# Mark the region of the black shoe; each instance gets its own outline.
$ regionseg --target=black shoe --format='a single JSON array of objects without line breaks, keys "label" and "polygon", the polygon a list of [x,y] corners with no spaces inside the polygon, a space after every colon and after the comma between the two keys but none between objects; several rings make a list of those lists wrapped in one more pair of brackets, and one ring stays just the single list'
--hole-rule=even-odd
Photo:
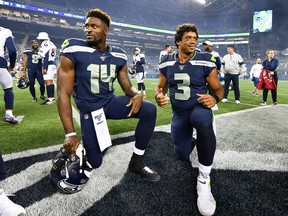
[{"label": "black shoe", "polygon": [[40,104],[43,105],[50,105],[55,104],[56,100],[53,98],[52,100],[46,99],[47,100]]},{"label": "black shoe", "polygon": [[33,102],[37,102],[37,98],[35,96],[32,101]]},{"label": "black shoe", "polygon": [[48,99],[43,95],[41,95],[40,98],[41,99],[46,101]]},{"label": "black shoe", "polygon": [[143,169],[139,170],[135,169],[134,167],[129,164],[129,169],[130,171],[140,175],[145,179],[152,182],[158,182],[160,179],[160,175],[156,172],[150,169],[149,167],[145,166]]}]

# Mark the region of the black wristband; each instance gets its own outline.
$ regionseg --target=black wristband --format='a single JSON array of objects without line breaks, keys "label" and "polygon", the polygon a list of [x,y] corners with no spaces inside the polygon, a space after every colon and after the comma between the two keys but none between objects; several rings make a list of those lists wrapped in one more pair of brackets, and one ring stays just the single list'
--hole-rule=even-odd
[{"label": "black wristband", "polygon": [[157,97],[159,93],[159,91],[155,96],[155,100],[157,101]]},{"label": "black wristband", "polygon": [[219,103],[220,100],[218,96],[214,94],[215,95],[212,95],[215,99],[216,100],[216,104]]}]

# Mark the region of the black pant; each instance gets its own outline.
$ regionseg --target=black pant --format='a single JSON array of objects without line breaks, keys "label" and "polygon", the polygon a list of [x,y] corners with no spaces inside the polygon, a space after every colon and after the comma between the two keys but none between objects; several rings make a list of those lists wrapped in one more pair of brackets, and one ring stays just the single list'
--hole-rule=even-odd
[{"label": "black pant", "polygon": [[240,96],[239,83],[239,74],[236,75],[232,74],[228,74],[230,73],[226,74],[225,73],[224,81],[225,79],[224,92],[224,98],[228,99],[227,98],[229,93],[229,88],[231,81],[232,81],[234,89],[234,92],[235,100],[240,100]]},{"label": "black pant", "polygon": [[[274,78],[276,86],[276,89],[275,90],[271,90],[271,92],[273,103],[276,103],[277,101],[277,93],[278,77],[277,72],[274,72]],[[267,102],[268,92],[270,90],[265,90],[267,89],[263,90],[263,102]]]}]

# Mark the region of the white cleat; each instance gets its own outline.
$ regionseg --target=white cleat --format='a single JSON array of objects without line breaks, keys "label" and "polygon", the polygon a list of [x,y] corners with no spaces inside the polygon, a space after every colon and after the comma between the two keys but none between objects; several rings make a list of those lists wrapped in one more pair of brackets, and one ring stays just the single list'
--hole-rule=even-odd
[{"label": "white cleat", "polygon": [[16,204],[9,199],[6,195],[2,189],[0,189],[0,215],[7,216],[16,216],[25,215],[26,213],[25,209],[21,206],[17,204]]},{"label": "white cleat", "polygon": [[223,103],[228,102],[228,99],[226,98],[224,98],[221,100]]},{"label": "white cleat", "polygon": [[211,186],[210,179],[211,178],[205,179],[200,176],[198,176],[197,181],[197,192],[198,196],[197,201],[197,206],[199,211],[201,215],[206,216],[210,216],[214,214],[216,209],[216,202],[211,192]]}]

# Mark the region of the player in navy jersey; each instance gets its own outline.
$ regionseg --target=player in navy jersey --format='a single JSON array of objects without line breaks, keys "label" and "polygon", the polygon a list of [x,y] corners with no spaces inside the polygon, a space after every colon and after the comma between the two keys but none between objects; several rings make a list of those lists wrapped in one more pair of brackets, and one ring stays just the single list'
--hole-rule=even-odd
[{"label": "player in navy jersey", "polygon": [[141,91],[143,94],[142,96],[144,100],[145,99],[147,98],[146,93],[146,89],[144,81],[145,79],[145,71],[144,67],[146,62],[145,57],[146,56],[142,53],[141,52],[140,48],[136,47],[134,50],[134,54],[132,58],[133,58],[133,67],[135,68],[136,74],[136,79],[138,87],[138,94],[142,95],[141,94]]},{"label": "player in navy jersey", "polygon": [[[210,215],[214,214],[216,207],[216,203],[211,192],[210,183],[210,174],[216,148],[216,138],[212,127],[213,117],[211,108],[222,99],[224,92],[217,75],[217,70],[215,67],[216,58],[209,53],[196,52],[198,33],[196,26],[193,24],[183,24],[178,27],[174,37],[176,46],[180,50],[176,53],[167,55],[163,57],[159,65],[160,75],[158,85],[155,92],[155,97],[157,102],[160,107],[164,107],[169,104],[164,91],[168,85],[173,113],[171,129],[172,142],[174,146],[174,150],[178,159],[189,161],[192,150],[197,146],[199,165],[199,172],[197,184],[197,193],[198,195],[197,204],[199,211],[202,215]],[[208,84],[214,92],[213,96],[206,93]],[[194,127],[197,131],[197,142],[192,136]]]},{"label": "player in navy jersey", "polygon": [[35,89],[35,80],[36,78],[40,86],[40,98],[44,100],[46,100],[46,99],[44,95],[45,91],[45,87],[44,82],[42,71],[42,60],[43,59],[39,58],[38,51],[38,43],[35,39],[30,42],[31,46],[31,49],[28,49],[24,50],[23,55],[23,67],[24,77],[27,77],[27,73],[28,73],[28,77],[30,85],[29,84],[29,89],[33,99],[32,102],[37,102],[37,99]]},{"label": "player in navy jersey", "polygon": [[[160,175],[146,166],[143,161],[144,153],[150,139],[154,130],[156,118],[156,107],[151,102],[143,101],[136,89],[132,85],[128,76],[127,67],[127,55],[121,48],[109,46],[105,43],[111,21],[110,16],[99,9],[93,9],[86,14],[85,31],[86,40],[76,39],[68,39],[63,42],[60,57],[60,63],[58,69],[58,77],[57,81],[58,91],[58,98],[57,100],[58,110],[65,132],[64,149],[73,155],[80,142],[75,132],[72,117],[72,109],[70,99],[72,93],[76,104],[80,112],[82,140],[84,146],[86,150],[88,161],[94,169],[101,166],[103,157],[101,147],[105,141],[99,142],[103,135],[95,132],[98,126],[93,123],[94,111],[101,112],[98,117],[105,115],[107,119],[120,119],[139,118],[135,133],[135,145],[129,165],[129,170],[138,174],[150,181],[160,181]],[[126,96],[119,96],[114,94],[113,82],[117,79],[122,89]]]}]

